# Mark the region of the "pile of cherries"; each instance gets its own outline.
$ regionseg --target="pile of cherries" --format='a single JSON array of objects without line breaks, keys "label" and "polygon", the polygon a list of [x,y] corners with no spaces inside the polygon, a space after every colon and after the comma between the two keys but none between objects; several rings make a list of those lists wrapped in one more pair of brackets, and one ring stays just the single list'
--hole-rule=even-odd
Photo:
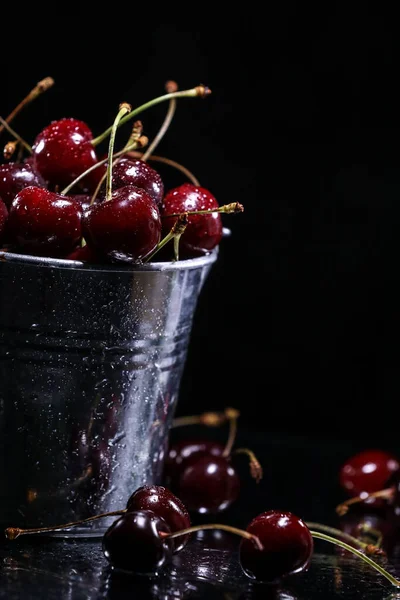
[{"label": "pile of cherries", "polygon": [[[189,90],[179,91],[169,81],[169,89],[173,90],[133,110],[130,105],[122,104],[113,125],[96,138],[87,124],[76,118],[68,117],[52,121],[38,133],[31,146],[8,125],[22,108],[49,87],[40,82],[5,120],[1,118],[0,134],[5,130],[16,139],[6,145],[4,151],[5,162],[0,165],[0,244],[3,251],[96,263],[124,262],[139,263],[151,260],[171,260],[191,258],[207,254],[219,244],[223,235],[221,212],[229,212],[219,205],[215,197],[191,175],[191,180],[165,192],[161,174],[149,165],[143,154],[137,158],[138,151],[149,142],[142,134],[141,121],[135,121],[131,135],[119,152],[114,152],[115,137],[119,127],[147,108],[165,100],[175,102],[178,97],[207,97],[211,90],[201,85]],[[107,156],[101,160],[96,151],[97,146],[108,137],[110,138]],[[241,212],[244,208],[237,203],[232,212]],[[174,244],[166,244],[174,237]]]},{"label": "pile of cherries", "polygon": [[[143,485],[133,492],[123,509],[93,516],[77,522],[45,528],[29,529],[10,527],[5,530],[6,539],[13,540],[22,535],[59,531],[106,517],[116,517],[101,539],[103,552],[112,569],[144,576],[158,575],[171,561],[173,556],[183,550],[192,534],[205,530],[222,530],[241,537],[238,549],[239,563],[245,576],[257,584],[279,585],[287,578],[307,570],[310,565],[314,549],[314,538],[327,541],[344,551],[353,553],[375,569],[396,587],[400,587],[400,582],[370,556],[385,555],[379,544],[368,543],[347,532],[317,523],[308,523],[290,511],[270,510],[257,514],[243,530],[227,524],[211,522],[192,525],[192,518],[202,513],[217,514],[225,510],[238,497],[239,481],[232,459],[236,451],[246,453],[250,459],[251,471],[257,482],[262,476],[262,470],[254,454],[246,448],[233,449],[239,412],[228,408],[223,414],[205,413],[196,420],[192,417],[175,420],[175,426],[196,422],[214,426],[229,421],[230,429],[227,443],[223,445],[206,438],[187,438],[171,444],[165,466],[165,478],[188,499],[188,505],[166,485]],[[341,470],[341,481],[347,489],[356,490],[359,483],[363,488],[378,481],[390,472],[397,472],[391,460],[385,460],[385,454],[374,453],[378,467],[373,477],[371,468],[365,470],[364,481],[359,469],[363,462],[363,455],[352,457]],[[215,491],[220,499],[218,503],[214,501]],[[196,491],[193,481],[198,478]],[[195,500],[198,493],[201,501]]]}]

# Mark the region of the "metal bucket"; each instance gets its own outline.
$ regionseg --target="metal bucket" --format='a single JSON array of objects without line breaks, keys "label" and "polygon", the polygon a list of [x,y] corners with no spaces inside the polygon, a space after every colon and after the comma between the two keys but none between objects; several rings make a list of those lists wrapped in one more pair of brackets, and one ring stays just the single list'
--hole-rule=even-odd
[{"label": "metal bucket", "polygon": [[[68,260],[41,258],[0,252],[0,526],[34,527],[49,526],[83,519],[103,512],[123,509],[131,493],[142,484],[160,482],[170,426],[175,412],[197,301],[204,282],[218,254],[216,250],[208,256],[176,262],[147,264],[138,266],[95,266]],[[83,527],[69,529],[68,536],[102,535],[112,519],[101,519]]]}]

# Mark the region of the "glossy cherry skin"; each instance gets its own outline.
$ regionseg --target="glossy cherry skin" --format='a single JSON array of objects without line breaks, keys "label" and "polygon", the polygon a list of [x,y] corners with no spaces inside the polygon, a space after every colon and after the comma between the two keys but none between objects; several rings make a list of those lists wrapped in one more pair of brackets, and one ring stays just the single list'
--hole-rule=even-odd
[{"label": "glossy cherry skin", "polygon": [[[165,521],[172,532],[179,531],[190,527],[191,523],[188,511],[182,501],[168,489],[162,486],[154,485],[144,485],[136,490],[130,497],[127,503],[127,511],[138,510],[151,510]],[[188,540],[189,536],[182,536],[171,540],[177,553],[184,547]]]},{"label": "glossy cherry skin", "polygon": [[229,457],[217,456],[205,454],[188,461],[178,481],[176,492],[190,513],[209,514],[217,514],[227,509],[239,496],[240,486],[240,478],[231,463]]},{"label": "glossy cherry skin", "polygon": [[139,510],[126,513],[117,519],[104,534],[102,544],[104,555],[114,568],[132,572],[143,575],[152,575],[157,573],[171,557],[174,546],[171,539],[161,537],[158,532],[172,533],[164,520],[150,510]]},{"label": "glossy cherry skin", "polygon": [[117,261],[140,262],[144,259],[155,249],[161,238],[161,220],[159,211],[153,200],[143,189],[132,186],[124,186],[113,191],[111,199],[91,206],[84,214],[83,222],[84,236],[88,245]]},{"label": "glossy cherry skin", "polygon": [[258,537],[263,546],[263,550],[258,549],[252,540],[242,539],[239,548],[239,558],[242,569],[249,578],[266,583],[278,583],[283,579],[289,576],[307,570],[312,557],[314,545],[311,533],[304,521],[290,512],[281,512],[274,509],[263,513],[254,518],[248,526],[247,531]]},{"label": "glossy cherry skin", "polygon": [[[73,118],[65,118],[52,122],[40,132],[36,138],[32,147],[35,167],[46,181],[51,189],[63,189],[85,171],[98,162],[95,150],[91,142],[93,138],[92,133],[86,123]],[[93,171],[76,186],[85,191],[93,192],[105,171],[104,164]]]},{"label": "glossy cherry skin", "polygon": [[364,492],[371,493],[385,488],[389,480],[400,467],[399,461],[396,456],[391,453],[377,449],[369,449],[360,452],[350,457],[341,467],[339,473],[339,481],[342,488],[351,496],[358,496]]},{"label": "glossy cherry skin", "polygon": [[18,192],[27,187],[33,186],[45,188],[46,184],[42,177],[32,164],[24,163],[9,162],[5,164],[0,165],[0,196],[8,208]]},{"label": "glossy cherry skin", "polygon": [[89,208],[91,201],[91,195],[85,194],[68,194],[68,197],[72,198],[77,202],[79,202],[82,208],[83,213],[84,212]]},{"label": "glossy cherry skin", "polygon": [[187,463],[187,461],[204,454],[215,456],[221,456],[225,446],[219,442],[208,439],[181,439],[169,445],[168,452],[165,459],[164,466],[164,477],[168,486],[174,488],[177,484],[180,476]]},{"label": "glossy cherry skin", "polygon": [[5,229],[6,223],[8,215],[7,207],[4,203],[0,197],[0,242],[2,239],[3,232]]},{"label": "glossy cherry skin", "polygon": [[[112,190],[128,185],[134,185],[146,191],[153,199],[157,206],[160,206],[164,195],[164,185],[160,174],[147,163],[143,160],[125,157],[119,159],[117,163],[113,166],[112,173]],[[103,184],[100,196],[105,194],[105,184]]]},{"label": "glossy cherry skin", "polygon": [[107,260],[97,252],[91,247],[86,244],[83,246],[79,246],[65,256],[64,258],[70,260],[74,260],[92,264],[104,264]]},{"label": "glossy cherry skin", "polygon": [[[220,213],[213,212],[209,214],[189,215],[187,226],[180,239],[179,246],[179,254],[181,258],[191,258],[207,254],[217,246],[222,239],[223,227]],[[176,217],[167,217],[171,214],[184,213],[189,211],[204,210],[218,208],[218,203],[214,196],[205,188],[189,183],[185,183],[180,186],[172,189],[166,193],[161,206],[161,212],[163,228],[163,237],[169,233],[176,221]],[[172,245],[167,245],[171,250],[171,259],[173,251]]]},{"label": "glossy cherry skin", "polygon": [[75,248],[81,239],[81,226],[82,210],[80,204],[69,197],[54,193],[46,189],[31,186],[21,190],[14,199],[9,210],[7,226],[7,235],[11,243],[25,253],[36,255],[55,257],[64,256]]}]

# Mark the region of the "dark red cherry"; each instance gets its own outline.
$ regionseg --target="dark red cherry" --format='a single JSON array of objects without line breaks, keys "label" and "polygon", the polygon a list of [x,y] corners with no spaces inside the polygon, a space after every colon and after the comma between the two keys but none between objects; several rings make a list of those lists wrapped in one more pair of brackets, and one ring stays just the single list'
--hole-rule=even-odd
[{"label": "dark red cherry", "polygon": [[88,245],[117,261],[139,262],[146,258],[156,247],[161,238],[161,221],[159,211],[153,200],[143,189],[132,186],[126,186],[113,190],[111,200],[92,205],[85,213],[83,220],[84,236]]},{"label": "dark red cherry", "polygon": [[4,203],[0,197],[0,240],[1,242],[3,231],[4,231],[8,215],[7,207]]},{"label": "dark red cherry", "polygon": [[224,511],[237,499],[240,489],[240,479],[235,469],[232,465],[229,457],[217,456],[204,454],[187,461],[186,465],[181,474],[177,485],[176,492],[190,513],[215,514]]},{"label": "dark red cherry", "polygon": [[23,189],[15,197],[10,207],[7,225],[7,235],[11,244],[15,245],[25,253],[37,255],[56,257],[64,256],[75,249],[81,238],[81,224],[82,210],[79,204],[69,197],[58,194],[42,188],[32,186]]},{"label": "dark red cherry", "polygon": [[9,207],[17,193],[23,189],[30,186],[45,188],[46,184],[42,177],[32,164],[26,163],[11,162],[0,165],[0,196],[7,207]]},{"label": "dark red cherry", "polygon": [[82,209],[83,212],[87,210],[89,208],[91,201],[91,195],[85,194],[68,194],[68,197],[72,198],[81,205]]},{"label": "dark red cherry", "polygon": [[[73,118],[65,118],[52,122],[40,132],[36,138],[32,147],[35,167],[46,181],[51,189],[63,189],[85,171],[98,162],[95,150],[91,142],[93,138],[91,130],[84,122]],[[85,191],[93,192],[105,171],[104,164],[87,175],[76,187]]]},{"label": "dark red cherry", "polygon": [[[127,511],[144,510],[151,510],[165,521],[172,532],[176,532],[190,527],[191,525],[189,514],[185,506],[180,499],[176,496],[168,489],[162,486],[156,485],[144,485],[136,490],[130,497],[127,503]],[[170,540],[174,542],[175,552],[180,551],[185,545],[188,540],[189,536],[181,536]]]},{"label": "dark red cherry", "polygon": [[[184,259],[203,255],[208,253],[218,245],[222,238],[223,232],[223,227],[220,213],[213,212],[209,214],[189,215],[187,226],[180,239],[179,246],[179,256]],[[163,237],[169,233],[176,221],[176,217],[168,217],[168,215],[192,211],[213,209],[219,206],[214,196],[205,188],[189,183],[185,183],[167,192],[160,208],[162,217],[163,231]]]},{"label": "dark red cherry", "polygon": [[342,488],[351,496],[358,496],[364,492],[369,493],[384,489],[392,475],[399,470],[400,466],[399,460],[394,454],[378,449],[367,449],[352,456],[341,466],[339,474],[339,481]]},{"label": "dark red cherry", "polygon": [[255,517],[247,527],[247,531],[258,537],[263,547],[261,551],[251,540],[245,539],[241,540],[239,548],[239,557],[241,566],[244,572],[249,578],[266,583],[278,583],[283,579],[289,576],[303,571],[308,568],[313,552],[314,545],[311,533],[304,521],[290,512],[282,512],[275,510],[270,510]]},{"label": "dark red cherry", "polygon": [[65,256],[64,258],[69,260],[73,260],[95,264],[102,264],[106,261],[101,255],[92,248],[86,244],[83,246],[79,246]]},{"label": "dark red cherry", "polygon": [[[164,194],[164,187],[162,179],[159,173],[143,160],[125,157],[123,157],[113,166],[112,173],[112,190],[128,185],[134,185],[146,191],[153,199],[156,204],[160,207]],[[100,193],[105,194],[105,183]]]},{"label": "dark red cherry", "polygon": [[119,569],[143,575],[152,575],[157,573],[171,557],[173,549],[172,539],[160,537],[159,532],[172,533],[164,520],[150,510],[139,510],[126,513],[117,519],[108,529],[104,535],[102,544],[104,555],[115,569]]},{"label": "dark red cherry", "polygon": [[225,446],[219,442],[208,439],[182,439],[170,444],[164,465],[164,477],[168,486],[174,488],[177,484],[180,475],[186,464],[187,460],[206,454],[214,456],[221,456]]}]

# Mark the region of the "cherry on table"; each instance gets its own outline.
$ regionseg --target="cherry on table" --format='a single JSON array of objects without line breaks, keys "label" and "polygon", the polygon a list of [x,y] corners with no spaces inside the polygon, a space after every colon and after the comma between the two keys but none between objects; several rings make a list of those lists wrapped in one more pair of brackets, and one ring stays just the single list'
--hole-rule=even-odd
[{"label": "cherry on table", "polygon": [[171,557],[174,549],[173,540],[159,535],[161,531],[169,535],[171,530],[163,519],[150,510],[137,510],[126,513],[117,519],[108,529],[104,535],[102,543],[104,555],[114,568],[145,575],[155,575]]},{"label": "cherry on table", "polygon": [[311,533],[304,521],[290,512],[281,512],[273,509],[260,514],[251,521],[245,530],[258,537],[263,547],[261,551],[251,540],[241,539],[239,553],[240,564],[244,572],[249,578],[266,583],[278,583],[287,577],[306,570],[309,566],[312,557],[314,545]]},{"label": "cherry on table", "polygon": [[0,165],[0,196],[7,207],[9,207],[18,192],[27,187],[32,186],[46,188],[46,182],[37,170],[32,163],[9,162]]},{"label": "cherry on table", "polygon": [[[192,258],[207,254],[219,244],[223,235],[223,227],[220,213],[216,212],[205,214],[188,215],[188,225],[180,238],[179,247],[180,258]],[[165,195],[160,208],[163,227],[163,235],[167,234],[172,228],[176,220],[176,216],[167,216],[194,211],[215,209],[219,207],[217,200],[206,188],[189,183],[185,183],[168,191]],[[167,247],[162,250],[164,255]]]},{"label": "cherry on table", "polygon": [[81,226],[82,210],[79,203],[70,198],[36,186],[30,186],[20,191],[14,199],[10,207],[7,224],[7,236],[11,244],[16,246],[21,251],[35,255],[54,257],[62,257],[76,248],[81,238],[82,233]]},{"label": "cherry on table", "polygon": [[340,468],[339,477],[340,486],[352,496],[357,496],[364,492],[370,493],[384,488],[388,481],[395,471],[399,471],[400,465],[398,458],[392,453],[378,449],[366,449],[348,458]]},{"label": "cherry on table", "polygon": [[222,456],[225,445],[215,440],[198,438],[190,438],[188,439],[180,439],[170,444],[168,450],[165,460],[164,467],[164,478],[168,487],[174,488],[178,485],[179,478],[185,467],[188,460],[205,454],[212,456]]},{"label": "cherry on table", "polygon": [[[57,121],[53,121],[38,134],[32,147],[35,167],[46,181],[51,189],[64,188],[80,175],[98,162],[95,150],[92,144],[93,136],[91,131],[87,124],[75,118],[63,118]],[[105,171],[105,167],[101,166],[89,174],[77,184],[79,188],[90,192],[94,191]]]},{"label": "cherry on table", "polygon": [[[126,507],[128,512],[139,510],[151,510],[165,521],[172,532],[174,532],[188,528],[191,524],[189,514],[183,502],[166,487],[158,485],[144,485],[137,489],[129,498]],[[174,552],[178,552],[184,547],[190,536],[182,536],[177,538],[173,539],[174,547]]]}]

